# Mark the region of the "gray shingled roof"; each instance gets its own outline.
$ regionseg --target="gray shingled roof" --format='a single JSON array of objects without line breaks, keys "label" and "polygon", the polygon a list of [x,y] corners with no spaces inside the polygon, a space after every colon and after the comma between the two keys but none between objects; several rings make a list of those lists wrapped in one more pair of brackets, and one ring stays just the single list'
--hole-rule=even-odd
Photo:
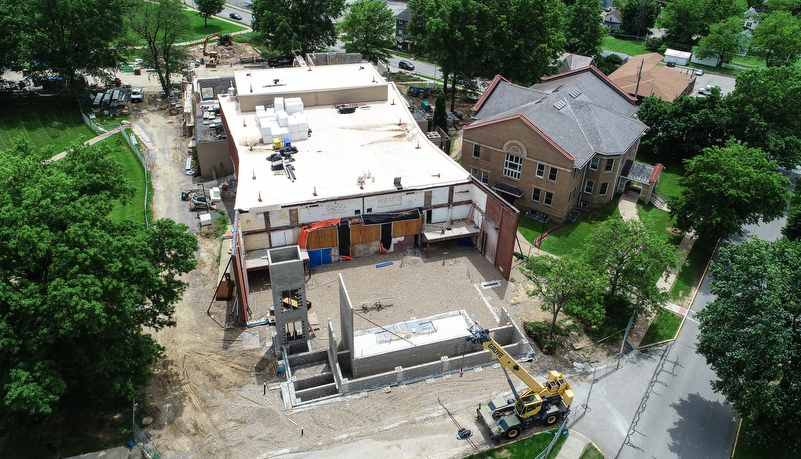
[{"label": "gray shingled roof", "polygon": [[523,87],[500,80],[473,117],[481,123],[519,114],[526,118],[570,154],[576,157],[575,167],[582,167],[596,154],[618,154],[624,152],[648,128],[641,122],[632,117],[638,109],[633,103],[592,72],[588,70],[551,79],[528,88]]}]

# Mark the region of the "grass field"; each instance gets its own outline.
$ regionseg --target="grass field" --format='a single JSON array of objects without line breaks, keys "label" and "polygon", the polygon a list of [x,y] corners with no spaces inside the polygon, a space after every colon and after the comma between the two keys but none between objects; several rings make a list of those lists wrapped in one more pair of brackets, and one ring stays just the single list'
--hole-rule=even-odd
[{"label": "grass field", "polygon": [[[544,451],[553,439],[553,435],[558,432],[554,429],[533,436],[525,439],[509,443],[500,447],[494,448],[469,456],[464,459],[526,459],[533,458],[542,451]],[[551,453],[546,457],[549,459],[555,458],[569,435],[559,435],[560,437]]]},{"label": "grass field", "polygon": [[591,443],[586,446],[579,459],[604,459],[605,456],[603,454],[594,444]]},{"label": "grass field", "polygon": [[617,199],[603,207],[590,213],[583,215],[577,223],[567,223],[561,228],[553,233],[543,240],[542,249],[555,255],[562,256],[583,248],[584,242],[597,225],[611,218],[617,218],[619,214]]},{"label": "grass field", "polygon": [[190,10],[183,11],[191,21],[191,36],[185,41],[192,41],[200,39],[205,39],[206,36],[215,33],[230,33],[245,30],[249,27],[245,25],[238,25],[212,17],[208,19],[208,25],[206,25],[204,20],[196,11]]},{"label": "grass field", "polygon": [[663,310],[658,313],[656,317],[652,322],[642,340],[640,346],[666,341],[674,338],[683,318],[667,310]]},{"label": "grass field", "polygon": [[712,255],[711,250],[696,243],[690,251],[685,264],[680,271],[670,293],[672,298],[677,299],[691,295],[694,284],[699,281]]},{"label": "grass field", "polygon": [[658,187],[663,192],[668,195],[680,195],[680,190],[678,183],[679,178],[684,175],[685,171],[683,163],[679,160],[673,160],[664,158],[660,158],[654,155],[645,148],[641,148],[638,152],[636,160],[639,162],[651,165],[655,165],[657,162],[662,163],[665,167],[660,176]]},{"label": "grass field", "polygon": [[650,52],[644,48],[644,39],[634,39],[630,40],[618,38],[607,34],[604,39],[603,49],[615,52],[622,53],[633,56]]},{"label": "grass field", "polygon": [[126,205],[117,204],[110,215],[111,221],[120,222],[128,219],[145,224],[145,172],[139,160],[131,149],[121,135],[115,135],[99,143],[109,147],[112,152],[113,157],[123,166],[123,174],[128,181],[134,186],[136,190],[134,194]]},{"label": "grass field", "polygon": [[77,103],[49,97],[29,97],[21,98],[4,99],[4,108],[0,113],[0,149],[8,149],[12,144],[14,139],[20,136],[24,136],[31,140],[37,149],[51,146],[56,154],[78,143],[84,142],[95,136],[94,132],[83,123]]}]

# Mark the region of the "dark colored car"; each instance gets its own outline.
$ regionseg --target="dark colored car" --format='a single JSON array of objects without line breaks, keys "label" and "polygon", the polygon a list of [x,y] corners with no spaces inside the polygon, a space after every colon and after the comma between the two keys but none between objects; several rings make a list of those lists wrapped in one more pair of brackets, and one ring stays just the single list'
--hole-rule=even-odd
[{"label": "dark colored car", "polygon": [[666,65],[668,67],[675,67],[675,62],[670,61],[672,62],[667,62]]},{"label": "dark colored car", "polygon": [[414,70],[415,66],[410,62],[404,60],[400,60],[397,66],[401,69],[410,70],[408,71]]},{"label": "dark colored car", "polygon": [[239,14],[234,12],[230,12],[232,13],[229,13],[229,17],[232,19],[238,20],[242,20],[242,16]]}]

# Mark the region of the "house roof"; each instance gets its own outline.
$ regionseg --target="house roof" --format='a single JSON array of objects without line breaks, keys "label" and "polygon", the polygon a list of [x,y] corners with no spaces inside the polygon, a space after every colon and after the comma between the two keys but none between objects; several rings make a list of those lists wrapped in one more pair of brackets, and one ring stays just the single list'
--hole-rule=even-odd
[{"label": "house roof", "polygon": [[617,9],[613,9],[605,14],[604,17],[604,21],[607,22],[611,22],[622,23],[622,16],[621,12]]},{"label": "house roof", "polygon": [[637,108],[632,98],[593,67],[587,67],[546,78],[540,83],[528,88],[518,86],[497,75],[475,106],[474,123],[464,129],[471,129],[515,118],[520,118],[574,162],[575,167],[581,167],[589,161],[595,153],[606,154],[619,154],[629,148],[647,128],[642,122],[633,118]]},{"label": "house roof", "polygon": [[654,95],[669,102],[679,95],[683,94],[689,85],[694,83],[695,78],[694,74],[686,75],[680,71],[656,65],[663,59],[659,53],[651,53],[636,56],[609,75],[610,79],[630,94],[636,94],[640,96]]},{"label": "house roof", "polygon": [[621,177],[635,181],[640,183],[647,184],[658,182],[660,176],[665,167],[660,162],[653,166],[631,160],[627,160],[621,172]]},{"label": "house roof", "polygon": [[564,66],[566,67],[566,70],[574,70],[590,66],[594,63],[594,59],[590,57],[572,53],[563,53],[557,60],[564,62]]}]

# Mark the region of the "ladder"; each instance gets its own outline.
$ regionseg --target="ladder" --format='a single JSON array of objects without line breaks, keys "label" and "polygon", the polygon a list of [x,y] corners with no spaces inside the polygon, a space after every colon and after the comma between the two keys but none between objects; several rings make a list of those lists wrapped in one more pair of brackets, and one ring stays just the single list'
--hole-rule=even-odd
[{"label": "ladder", "polygon": [[466,220],[467,223],[469,224],[473,223],[473,214],[476,205],[475,202],[472,202]]}]

